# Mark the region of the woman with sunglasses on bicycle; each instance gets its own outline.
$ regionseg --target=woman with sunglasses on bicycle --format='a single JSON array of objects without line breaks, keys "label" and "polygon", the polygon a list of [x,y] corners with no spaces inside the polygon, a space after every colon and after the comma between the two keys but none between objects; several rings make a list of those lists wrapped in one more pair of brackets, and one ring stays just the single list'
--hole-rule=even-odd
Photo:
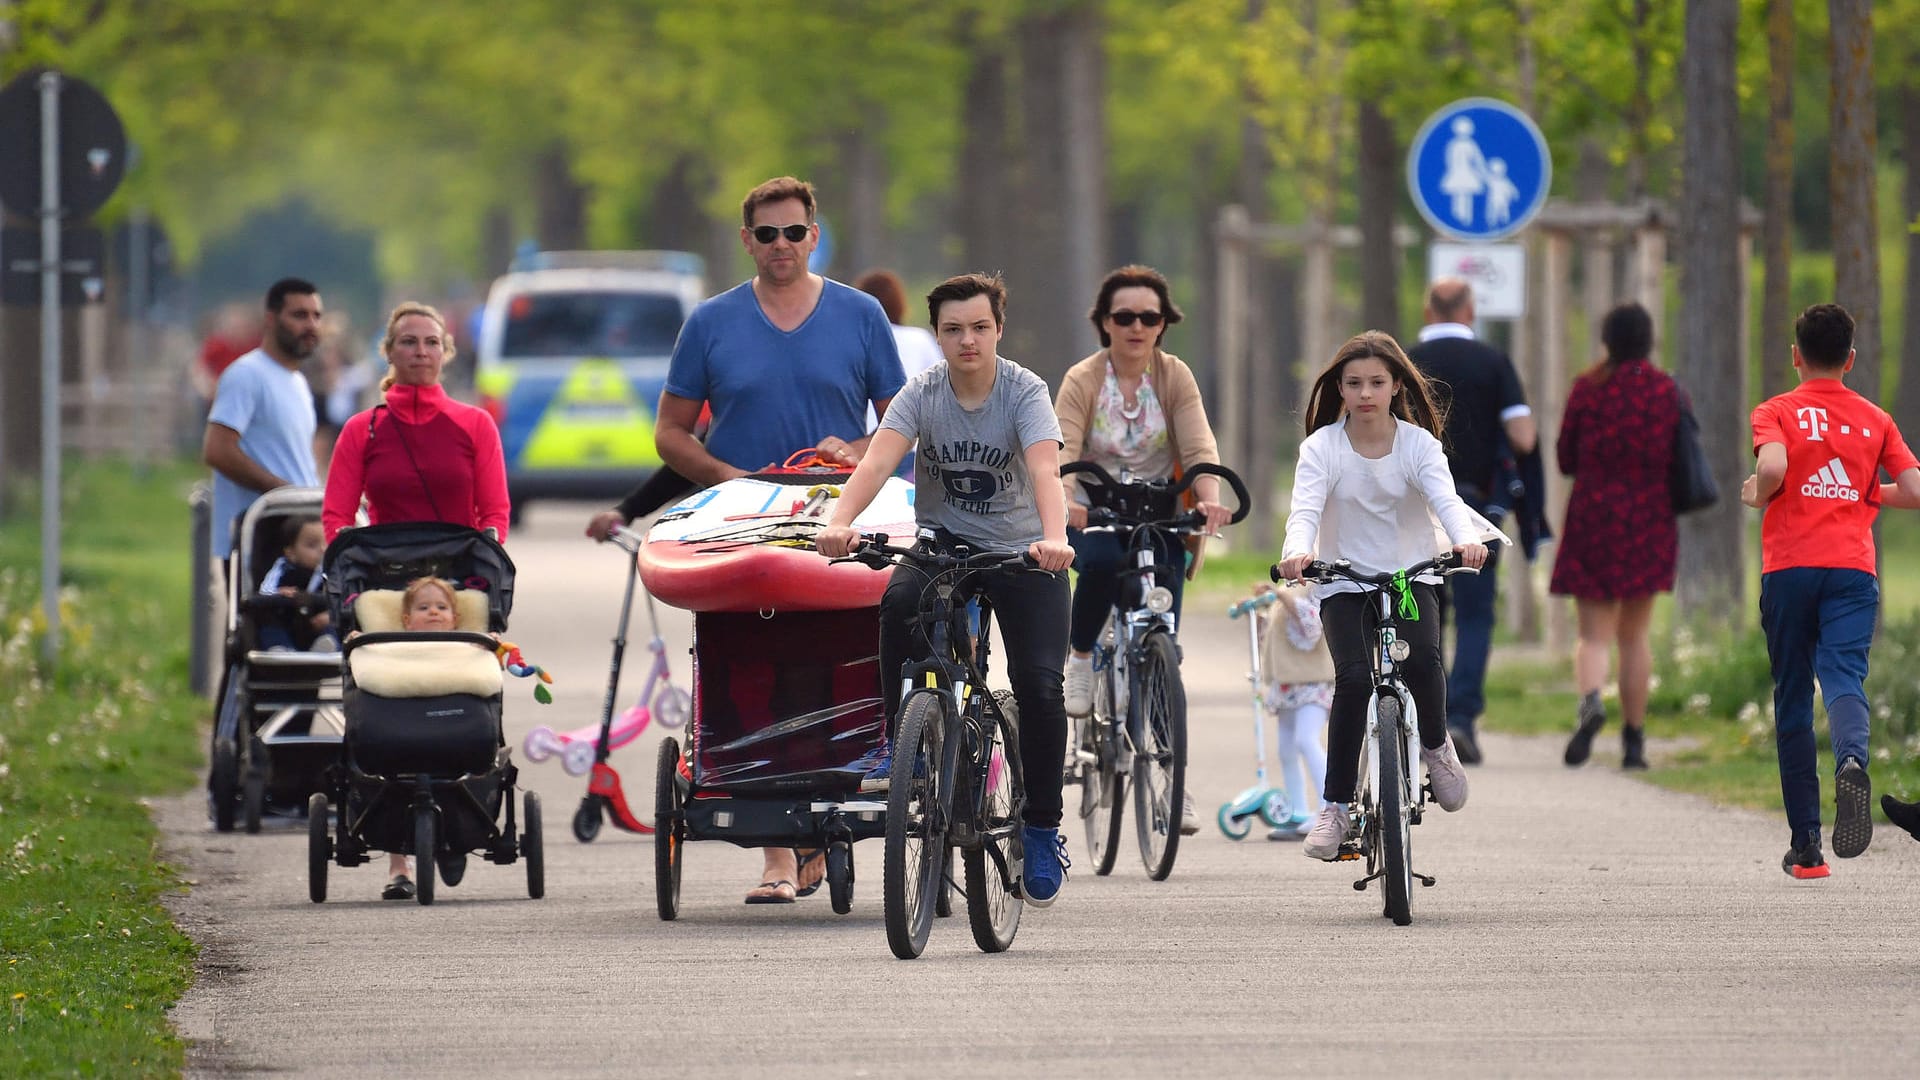
[{"label": "woman with sunglasses on bicycle", "polygon": [[[1061,461],[1091,461],[1117,477],[1124,470],[1141,480],[1167,480],[1196,464],[1220,464],[1217,446],[1194,375],[1184,361],[1160,348],[1168,327],[1182,320],[1164,276],[1152,268],[1133,264],[1110,272],[1100,286],[1090,315],[1103,347],[1067,371],[1054,404],[1064,439]],[[1069,657],[1064,671],[1066,707],[1070,716],[1085,716],[1091,711],[1094,679],[1090,655],[1116,597],[1118,574],[1126,557],[1121,538],[1109,532],[1086,533],[1088,505],[1075,476],[1067,477],[1069,540],[1076,553],[1077,582],[1072,601]],[[1198,569],[1201,537],[1193,537],[1191,549],[1174,533],[1156,535],[1157,561],[1178,571],[1163,583],[1172,591],[1177,619],[1184,579]],[[1191,490],[1211,532],[1227,524],[1232,512],[1220,502],[1219,480],[1208,475],[1197,480]],[[1190,836],[1199,829],[1190,794],[1183,809],[1182,831]]]},{"label": "woman with sunglasses on bicycle", "polygon": [[[1390,573],[1426,560],[1450,544],[1465,566],[1478,569],[1488,557],[1483,539],[1496,533],[1457,496],[1439,436],[1442,426],[1429,386],[1391,335],[1370,330],[1345,342],[1311,388],[1280,567],[1283,580],[1298,580],[1310,562],[1348,560],[1360,574]],[[1333,861],[1348,830],[1373,681],[1370,657],[1374,597],[1350,581],[1316,586],[1322,606],[1323,632],[1336,666],[1323,806],[1306,837],[1304,854]],[[1410,585],[1418,615],[1395,617],[1396,631],[1412,652],[1400,665],[1415,702],[1422,753],[1436,802],[1449,813],[1465,806],[1469,785],[1447,729],[1437,577],[1423,575]]]}]

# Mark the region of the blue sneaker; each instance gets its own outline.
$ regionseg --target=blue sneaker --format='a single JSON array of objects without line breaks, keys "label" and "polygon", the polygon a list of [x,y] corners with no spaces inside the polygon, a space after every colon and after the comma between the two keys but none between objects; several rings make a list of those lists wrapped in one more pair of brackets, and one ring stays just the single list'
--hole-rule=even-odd
[{"label": "blue sneaker", "polygon": [[1055,902],[1066,880],[1065,869],[1071,864],[1066,852],[1066,842],[1057,829],[1023,826],[1024,864],[1022,878],[1022,894],[1026,903],[1042,908],[1050,906]]},{"label": "blue sneaker", "polygon": [[890,788],[891,755],[890,749],[879,751],[875,764],[864,775],[858,789],[862,792],[887,792]]}]

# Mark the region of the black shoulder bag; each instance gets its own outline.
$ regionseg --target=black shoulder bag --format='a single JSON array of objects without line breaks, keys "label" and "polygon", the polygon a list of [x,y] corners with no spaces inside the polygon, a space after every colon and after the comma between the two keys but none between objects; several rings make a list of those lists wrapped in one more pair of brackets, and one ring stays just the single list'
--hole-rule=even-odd
[{"label": "black shoulder bag", "polygon": [[1719,491],[1701,441],[1699,425],[1691,409],[1688,398],[1676,380],[1674,385],[1679,408],[1677,420],[1672,439],[1672,450],[1668,473],[1668,483],[1671,506],[1676,514],[1687,514],[1713,505],[1719,499]]}]

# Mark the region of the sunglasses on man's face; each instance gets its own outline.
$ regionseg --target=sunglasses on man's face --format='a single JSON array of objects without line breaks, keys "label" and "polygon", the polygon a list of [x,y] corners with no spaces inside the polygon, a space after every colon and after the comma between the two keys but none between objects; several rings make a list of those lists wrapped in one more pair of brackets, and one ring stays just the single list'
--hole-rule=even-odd
[{"label": "sunglasses on man's face", "polygon": [[1109,316],[1116,325],[1123,327],[1132,326],[1136,321],[1149,328],[1159,326],[1164,320],[1164,314],[1158,311],[1135,312],[1129,311],[1114,311]]},{"label": "sunglasses on man's face", "polygon": [[790,243],[798,243],[806,239],[810,232],[811,226],[804,224],[791,224],[786,226],[758,225],[751,228],[751,235],[760,244],[771,244],[782,234]]}]

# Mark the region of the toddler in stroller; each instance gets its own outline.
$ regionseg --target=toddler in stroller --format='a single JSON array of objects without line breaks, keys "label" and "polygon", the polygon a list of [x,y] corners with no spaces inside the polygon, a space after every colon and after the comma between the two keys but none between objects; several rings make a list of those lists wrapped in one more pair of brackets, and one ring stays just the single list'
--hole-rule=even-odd
[{"label": "toddler in stroller", "polygon": [[322,594],[323,580],[320,564],[325,546],[321,521],[318,515],[291,516],[283,526],[284,549],[260,583],[259,596],[284,598],[284,606],[276,606],[261,623],[258,634],[261,645],[269,650],[290,651],[338,651],[338,641],[331,631],[331,617]]},{"label": "toddler in stroller", "polygon": [[[511,610],[514,567],[496,540],[472,529],[439,523],[403,523],[343,531],[326,551],[326,584],[337,627],[345,631],[343,686],[346,736],[341,763],[330,773],[328,790],[314,796],[309,810],[311,899],[323,902],[328,862],[347,867],[366,862],[372,849],[389,852],[391,876],[383,896],[432,903],[435,877],[450,887],[462,881],[469,852],[503,865],[526,858],[529,895],[539,898],[544,890],[539,801],[532,792],[524,796],[523,831],[516,831],[513,798],[517,773],[502,739],[502,670],[493,648]],[[328,834],[328,809],[338,810],[336,828]],[[407,877],[406,855],[416,858],[414,877]]]}]

